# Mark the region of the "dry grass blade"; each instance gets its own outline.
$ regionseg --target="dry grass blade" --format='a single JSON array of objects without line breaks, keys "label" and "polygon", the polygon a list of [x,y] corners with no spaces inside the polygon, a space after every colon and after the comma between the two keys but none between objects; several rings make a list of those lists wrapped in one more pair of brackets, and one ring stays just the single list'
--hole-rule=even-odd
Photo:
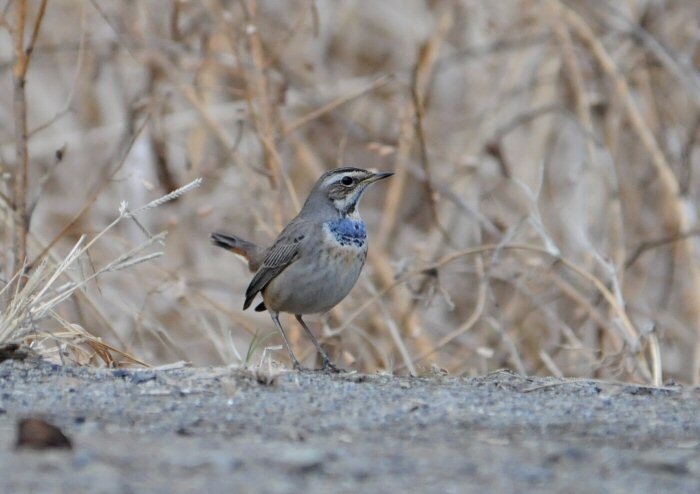
[{"label": "dry grass blade", "polygon": [[477,272],[479,276],[479,284],[476,304],[470,316],[457,328],[441,338],[438,341],[433,348],[420,354],[413,359],[414,364],[424,359],[439,350],[458,337],[472,329],[483,314],[484,307],[486,300],[486,282],[483,271],[483,262],[480,257],[476,259]]},{"label": "dry grass blade", "polygon": [[19,283],[20,276],[14,276],[16,290],[7,307],[0,316],[0,344],[21,341],[37,331],[38,325],[49,316],[58,321],[63,328],[68,329],[68,333],[49,333],[53,339],[61,335],[68,344],[71,339],[77,338],[88,343],[109,366],[113,364],[106,356],[116,352],[131,362],[147,365],[141,361],[103,342],[75,325],[69,323],[57,313],[56,308],[93,280],[105,273],[125,269],[161,256],[161,252],[142,254],[154,244],[162,244],[165,233],[152,236],[140,244],[128,250],[78,282],[70,282],[59,287],[55,286],[58,280],[65,275],[68,270],[74,269],[79,260],[103,237],[122,220],[155,208],[178,197],[201,184],[201,179],[197,179],[189,184],[159,198],[132,212],[127,212],[126,203],[121,204],[118,217],[89,241],[85,235],[81,236],[66,256],[52,268],[46,258],[36,266],[28,276],[24,284]]},{"label": "dry grass blade", "polygon": [[298,129],[344,105],[366,94],[381,88],[393,80],[391,76],[383,75],[366,86],[348,94],[337,98],[315,109],[293,121],[285,126],[282,132],[285,137]]}]

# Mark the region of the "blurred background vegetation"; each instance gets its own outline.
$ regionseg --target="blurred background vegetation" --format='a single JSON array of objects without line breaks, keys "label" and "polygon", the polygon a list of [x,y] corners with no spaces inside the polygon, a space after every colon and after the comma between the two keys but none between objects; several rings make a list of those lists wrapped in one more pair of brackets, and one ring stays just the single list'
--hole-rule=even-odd
[{"label": "blurred background vegetation", "polygon": [[[5,341],[22,340],[56,361],[114,365],[190,361],[197,365],[259,363],[263,347],[279,345],[269,316],[240,310],[250,274],[235,257],[210,245],[209,232],[222,229],[267,244],[294,215],[317,177],[328,168],[349,165],[395,171],[397,176],[368,192],[361,207],[371,237],[369,262],[351,296],[313,326],[340,365],[364,371],[482,373],[505,367],[524,373],[592,377],[660,383],[669,379],[697,383],[700,376],[700,270],[696,235],[700,182],[700,4],[695,0],[505,0],[493,1],[179,0],[1,0],[0,9],[0,151],[2,205]],[[84,233],[88,242],[118,217],[122,200],[133,210],[199,177],[202,186],[131,221],[125,217],[77,257],[43,293],[27,291],[24,305],[16,303],[27,278],[16,276],[26,252],[26,277],[45,260],[48,268],[59,265]],[[145,243],[152,250],[156,233],[168,230],[162,258],[130,261],[88,280],[99,269]],[[284,322],[299,353],[313,359],[313,349],[291,317]],[[44,313],[30,308],[68,283],[72,294]]]}]

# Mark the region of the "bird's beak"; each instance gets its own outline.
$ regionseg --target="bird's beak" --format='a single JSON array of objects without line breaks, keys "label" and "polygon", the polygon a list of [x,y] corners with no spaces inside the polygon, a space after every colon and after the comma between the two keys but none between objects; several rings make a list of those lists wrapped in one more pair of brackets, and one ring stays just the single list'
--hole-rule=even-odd
[{"label": "bird's beak", "polygon": [[390,177],[395,174],[392,172],[383,172],[379,173],[374,173],[373,175],[366,179],[367,184],[368,183],[373,183],[380,180]]}]

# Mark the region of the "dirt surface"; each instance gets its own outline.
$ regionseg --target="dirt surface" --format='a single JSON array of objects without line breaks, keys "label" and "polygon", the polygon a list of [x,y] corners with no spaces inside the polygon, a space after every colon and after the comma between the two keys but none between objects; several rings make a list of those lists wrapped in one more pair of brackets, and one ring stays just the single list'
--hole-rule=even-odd
[{"label": "dirt surface", "polygon": [[[217,368],[131,371],[60,367],[45,363],[7,361],[0,364],[0,492],[84,493],[201,492],[543,492],[700,492],[700,390],[678,387],[655,389],[627,385],[521,377],[503,371],[479,378],[399,378],[383,376],[284,373],[270,380],[246,371]],[[74,449],[35,451],[14,449],[18,419],[38,415],[57,425],[72,441]]]}]

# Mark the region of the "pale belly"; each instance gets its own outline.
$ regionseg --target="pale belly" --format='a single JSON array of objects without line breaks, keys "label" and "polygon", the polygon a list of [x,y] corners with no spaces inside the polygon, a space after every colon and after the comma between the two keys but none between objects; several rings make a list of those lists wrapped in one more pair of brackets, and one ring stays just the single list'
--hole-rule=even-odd
[{"label": "pale belly", "polygon": [[274,311],[298,314],[310,314],[326,312],[343,300],[354,286],[360,274],[366,258],[367,248],[365,243],[363,246],[336,246],[320,249],[318,256],[298,260],[273,279],[263,291],[263,298],[267,307]]}]

